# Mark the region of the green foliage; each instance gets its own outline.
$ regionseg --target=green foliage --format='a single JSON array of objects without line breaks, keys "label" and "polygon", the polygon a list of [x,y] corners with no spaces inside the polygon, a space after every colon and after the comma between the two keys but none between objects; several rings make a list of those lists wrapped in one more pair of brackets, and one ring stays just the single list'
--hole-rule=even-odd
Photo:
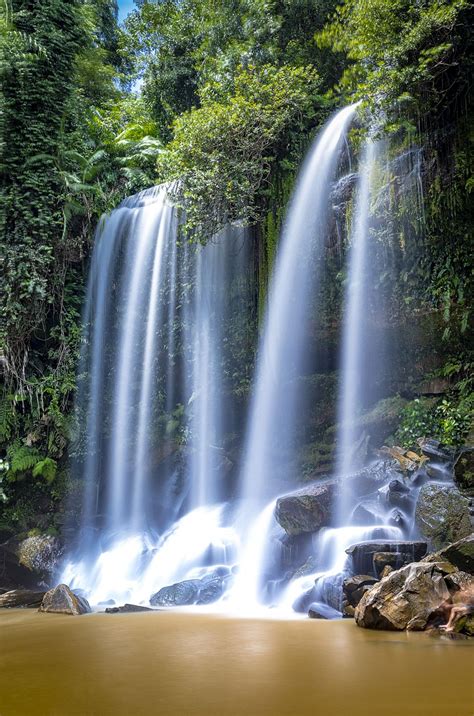
[{"label": "green foliage", "polygon": [[400,424],[395,435],[396,442],[406,448],[413,447],[418,439],[424,437],[429,437],[437,439],[447,445],[461,445],[469,431],[472,423],[472,410],[474,406],[474,400],[472,396],[470,398],[460,401],[443,399],[437,403],[433,400],[420,398],[416,399],[407,405],[402,414]]},{"label": "green foliage", "polygon": [[201,92],[201,107],[184,114],[176,121],[174,138],[158,162],[162,179],[180,179],[179,192],[186,210],[188,226],[198,233],[199,237],[208,237],[228,222],[239,220],[249,223],[255,223],[263,215],[257,199],[269,188],[271,173],[276,161],[291,150],[292,133],[303,132],[314,119],[319,79],[315,70],[311,67],[301,68],[265,66],[261,69],[253,68],[240,71],[235,80],[235,90],[231,96],[220,97],[213,83],[206,85]]}]

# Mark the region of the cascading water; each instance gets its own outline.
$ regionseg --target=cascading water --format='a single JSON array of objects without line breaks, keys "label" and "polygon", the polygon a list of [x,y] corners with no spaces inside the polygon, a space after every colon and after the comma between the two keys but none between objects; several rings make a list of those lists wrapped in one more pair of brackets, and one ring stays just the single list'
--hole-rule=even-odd
[{"label": "cascading water", "polygon": [[[347,131],[356,111],[356,105],[351,105],[338,112],[321,132],[310,151],[297,183],[284,227],[276,265],[269,292],[268,305],[259,351],[254,391],[247,431],[242,478],[243,524],[253,517],[261,527],[261,518],[257,516],[266,501],[278,491],[278,476],[284,464],[286,485],[291,485],[296,477],[291,474],[295,445],[296,416],[302,396],[294,380],[302,371],[306,354],[307,330],[311,311],[314,311],[313,295],[318,284],[319,270],[327,229],[329,198]],[[254,546],[256,527],[247,531],[250,544],[243,549],[243,562],[234,588],[237,595],[247,594],[254,599],[260,600],[258,586],[248,580],[262,578],[262,564],[255,564],[265,558],[265,549]],[[267,536],[260,528],[258,540],[266,540]],[[271,522],[264,520],[264,524],[269,527]]]},{"label": "cascading water", "polygon": [[236,414],[231,381],[224,373],[236,349],[235,327],[241,341],[249,324],[251,285],[248,268],[251,257],[247,230],[232,225],[204,246],[179,239],[177,213],[168,199],[168,187],[161,186],[131,197],[100,224],[93,256],[84,316],[84,333],[77,404],[78,440],[76,469],[84,485],[83,527],[78,553],[66,566],[62,578],[75,587],[86,587],[93,603],[109,599],[148,599],[152,590],[209,563],[235,561],[236,534],[224,525],[224,507],[216,503],[228,498],[223,477],[232,466],[223,451],[224,437],[235,429]]},{"label": "cascading water", "polygon": [[[368,141],[363,152],[356,198],[355,217],[351,233],[348,282],[346,294],[343,329],[340,402],[338,418],[339,429],[337,442],[338,457],[336,474],[340,476],[348,475],[360,467],[354,454],[358,435],[356,423],[367,387],[366,381],[370,379],[363,365],[364,357],[371,350],[366,328],[368,308],[368,283],[370,276],[368,263],[369,249],[371,182],[376,158],[376,146],[372,141]],[[348,523],[355,496],[350,494],[347,484],[343,479],[336,512],[338,525],[344,525]]]}]

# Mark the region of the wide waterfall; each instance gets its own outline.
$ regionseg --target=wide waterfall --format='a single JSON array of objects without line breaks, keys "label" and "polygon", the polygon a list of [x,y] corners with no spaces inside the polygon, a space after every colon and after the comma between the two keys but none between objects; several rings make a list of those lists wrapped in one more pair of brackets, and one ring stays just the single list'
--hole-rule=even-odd
[{"label": "wide waterfall", "polygon": [[[370,238],[374,223],[375,177],[380,144],[367,140],[357,174],[352,169],[348,135],[357,104],[336,112],[317,137],[301,170],[284,224],[258,347],[255,374],[250,396],[246,394],[256,339],[256,294],[252,232],[238,224],[228,226],[201,246],[186,231],[166,185],[132,196],[100,223],[94,248],[83,321],[84,325],[76,411],[75,470],[84,495],[79,548],[64,567],[62,579],[73,587],[84,589],[92,603],[130,601],[159,607],[219,603],[219,608],[243,614],[273,605],[302,612],[315,602],[329,617],[341,612],[342,581],[352,568],[346,550],[365,540],[383,540],[388,550],[405,536],[399,519],[394,520],[387,490],[394,473],[382,466],[354,472],[368,462],[355,456],[360,437],[355,424],[362,408],[370,404],[373,365],[380,362],[369,322],[372,275],[380,270]],[[334,476],[309,484],[309,490],[323,491],[326,511],[318,527],[283,528],[280,505],[301,483],[298,459],[304,440],[301,415],[307,408],[305,376],[317,374],[320,350],[308,334],[323,309],[321,295],[327,273],[327,245],[335,224],[334,191],[351,185],[352,221],[348,230],[347,288],[343,307],[337,445]]]}]

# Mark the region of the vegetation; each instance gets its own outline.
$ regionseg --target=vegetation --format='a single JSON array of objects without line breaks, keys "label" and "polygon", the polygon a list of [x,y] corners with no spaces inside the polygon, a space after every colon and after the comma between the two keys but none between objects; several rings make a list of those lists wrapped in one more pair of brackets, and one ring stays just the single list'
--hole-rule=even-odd
[{"label": "vegetation", "polygon": [[[98,219],[128,195],[160,181],[176,180],[176,200],[186,209],[187,225],[201,242],[227,222],[239,219],[251,225],[258,244],[259,302],[261,310],[286,203],[307,145],[333,108],[360,98],[377,131],[389,140],[393,161],[381,179],[380,228],[376,237],[381,252],[392,257],[394,269],[382,277],[393,322],[407,320],[415,313],[440,312],[445,320],[442,334],[450,357],[451,393],[434,407],[422,400],[406,406],[397,437],[408,446],[425,431],[451,444],[460,444],[468,430],[471,387],[466,377],[473,358],[466,351],[472,295],[471,255],[473,218],[472,29],[473,4],[468,0],[191,0],[140,0],[123,25],[119,26],[116,0],[0,0],[0,93],[2,309],[0,359],[4,378],[0,398],[0,529],[27,530],[37,526],[38,513],[43,514],[41,528],[54,527],[67,482],[68,445],[80,334],[80,316],[88,260]],[[343,263],[344,246],[329,246],[331,275],[326,288],[328,299],[327,324],[334,328],[344,280]],[[416,154],[418,191],[404,197],[399,158]]]}]

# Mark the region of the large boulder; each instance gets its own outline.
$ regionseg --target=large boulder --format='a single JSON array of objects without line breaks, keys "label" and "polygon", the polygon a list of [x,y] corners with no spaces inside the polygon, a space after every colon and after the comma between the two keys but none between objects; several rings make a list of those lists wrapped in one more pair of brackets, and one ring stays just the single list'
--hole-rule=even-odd
[{"label": "large boulder", "polygon": [[0,595],[0,608],[36,608],[40,606],[46,591],[41,591],[21,589],[8,591]]},{"label": "large boulder", "polygon": [[378,460],[370,466],[355,473],[339,479],[328,479],[317,482],[283,496],[277,500],[275,511],[275,517],[278,522],[289,535],[295,535],[314,532],[333,523],[333,510],[338,496],[343,489],[359,496],[363,496],[374,492],[389,480],[396,480],[400,475],[393,460]]},{"label": "large boulder", "polygon": [[355,608],[360,601],[364,593],[379,581],[375,577],[368,575],[356,575],[344,579],[343,586],[343,606],[349,605],[351,607]]},{"label": "large boulder", "polygon": [[65,584],[61,584],[49,590],[44,596],[39,610],[40,612],[76,615],[81,615],[91,612],[90,605],[86,599],[76,594]]},{"label": "large boulder", "polygon": [[421,487],[418,497],[415,513],[415,522],[419,532],[429,542],[433,549],[438,550],[469,535],[472,530],[469,507],[469,501],[453,484],[433,483],[427,483]]},{"label": "large boulder", "polygon": [[453,475],[455,483],[460,489],[468,491],[474,491],[474,447],[466,447],[461,450],[457,456],[454,464]]},{"label": "large boulder", "polygon": [[[351,571],[355,574],[372,574],[377,577],[377,563],[380,567],[380,573],[386,564],[393,564],[408,563],[419,561],[423,558],[427,550],[427,543],[423,541],[406,541],[375,539],[354,544],[347,548],[346,553],[352,558],[352,567]],[[394,554],[394,562],[392,563],[387,558],[388,554]],[[381,559],[379,555],[384,555],[385,559]]]},{"label": "large boulder", "polygon": [[355,618],[357,625],[364,628],[394,630],[423,630],[427,625],[431,615],[445,603],[451,601],[451,593],[444,578],[456,569],[447,564],[439,562],[434,563],[420,562],[408,565],[390,574],[366,592],[355,609]]}]

